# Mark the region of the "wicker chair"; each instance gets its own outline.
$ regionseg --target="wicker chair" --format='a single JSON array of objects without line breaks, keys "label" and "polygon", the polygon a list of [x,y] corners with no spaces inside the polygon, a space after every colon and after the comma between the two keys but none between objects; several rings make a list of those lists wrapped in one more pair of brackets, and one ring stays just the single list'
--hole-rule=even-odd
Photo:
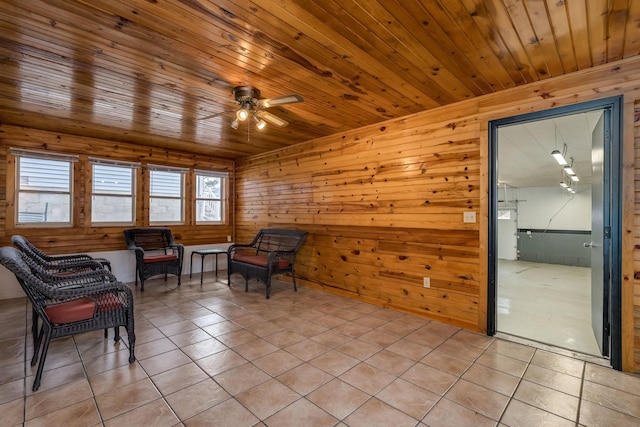
[{"label": "wicker chair", "polygon": [[184,249],[184,245],[175,243],[170,228],[151,227],[149,228],[140,228],[128,229],[123,231],[125,239],[128,249],[135,251],[136,261],[136,269],[137,273],[135,281],[136,287],[139,276],[141,284],[140,290],[144,292],[144,281],[153,276],[164,274],[166,282],[168,273],[178,276],[178,286],[181,286],[181,278]]},{"label": "wicker chair", "polygon": [[271,279],[273,275],[291,272],[295,292],[297,289],[294,267],[296,256],[308,233],[303,231],[284,229],[261,229],[250,244],[233,244],[228,249],[228,268],[227,272],[229,287],[231,283],[231,275],[235,273],[241,274],[245,280],[245,291],[248,291],[248,279],[255,278],[262,281],[266,287],[266,299],[270,298]]},{"label": "wicker chair", "polygon": [[[30,363],[32,367],[40,359],[32,389],[36,391],[40,386],[42,374],[50,342],[52,339],[90,331],[122,326],[126,328],[129,346],[129,362],[133,363],[135,359],[134,347],[135,343],[133,296],[131,289],[123,283],[111,280],[110,275],[103,270],[96,270],[56,279],[56,282],[45,282],[30,269],[34,265],[23,253],[12,247],[2,247],[0,251],[0,263],[14,274],[30,301],[36,313],[43,323],[34,346],[34,353]],[[118,342],[120,337],[117,333],[114,342]]]},{"label": "wicker chair", "polygon": [[47,265],[53,270],[58,270],[59,272],[68,271],[75,271],[79,269],[96,269],[92,266],[97,263],[102,267],[106,268],[111,271],[110,261],[103,258],[94,258],[86,254],[59,255],[57,256],[47,255],[24,237],[20,235],[14,235],[11,242],[23,252],[28,255],[37,262],[40,262],[43,267]]}]

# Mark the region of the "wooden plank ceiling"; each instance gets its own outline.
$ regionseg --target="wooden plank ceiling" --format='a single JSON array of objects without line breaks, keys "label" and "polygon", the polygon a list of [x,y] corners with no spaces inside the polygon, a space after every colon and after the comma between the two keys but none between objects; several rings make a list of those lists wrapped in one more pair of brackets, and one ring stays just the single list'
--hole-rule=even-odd
[{"label": "wooden plank ceiling", "polygon": [[[640,0],[311,0],[1,0],[0,5],[0,122],[4,123],[235,158],[255,154],[493,92],[637,55],[640,48]],[[298,92],[306,101],[268,109],[291,124],[281,128],[271,125],[261,131],[243,122],[236,131],[229,126],[232,113],[205,120],[199,118],[234,109],[232,87],[250,84],[260,89],[265,99]]]}]

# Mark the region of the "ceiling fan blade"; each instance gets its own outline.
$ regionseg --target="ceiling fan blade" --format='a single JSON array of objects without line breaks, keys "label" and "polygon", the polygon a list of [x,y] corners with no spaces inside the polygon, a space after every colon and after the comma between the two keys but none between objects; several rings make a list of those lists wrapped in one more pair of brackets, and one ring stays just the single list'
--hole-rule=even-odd
[{"label": "ceiling fan blade", "polygon": [[198,118],[198,120],[205,120],[221,116],[231,112],[233,111],[224,111],[222,112],[221,112]]},{"label": "ceiling fan blade", "polygon": [[297,94],[289,94],[281,96],[267,99],[263,99],[259,100],[259,105],[264,108],[266,108],[283,105],[296,103],[305,101],[301,95]]},{"label": "ceiling fan blade", "polygon": [[256,113],[258,117],[277,126],[283,127],[288,125],[289,123],[283,119],[265,111],[260,111]]}]

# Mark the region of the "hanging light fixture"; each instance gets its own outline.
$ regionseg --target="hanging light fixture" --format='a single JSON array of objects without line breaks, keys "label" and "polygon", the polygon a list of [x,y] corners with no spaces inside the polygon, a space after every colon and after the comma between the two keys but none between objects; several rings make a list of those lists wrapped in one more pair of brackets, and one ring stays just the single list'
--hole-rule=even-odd
[{"label": "hanging light fixture", "polygon": [[558,150],[556,149],[552,151],[551,154],[555,159],[558,163],[559,165],[564,166],[568,165],[568,164],[564,157],[563,153],[562,153]]},{"label": "hanging light fixture", "polygon": [[574,171],[571,166],[567,165],[565,167],[564,165],[563,171],[569,176],[571,176],[576,175]]},{"label": "hanging light fixture", "polygon": [[241,121],[245,121],[248,117],[249,115],[249,111],[243,106],[236,112],[236,116],[237,120]]},{"label": "hanging light fixture", "polygon": [[239,122],[237,118],[235,118],[230,122],[230,126],[235,130],[237,130],[239,126]]},{"label": "hanging light fixture", "polygon": [[254,112],[253,119],[256,124],[256,127],[260,130],[264,129],[265,125],[266,127],[266,122],[258,117],[257,116]]}]

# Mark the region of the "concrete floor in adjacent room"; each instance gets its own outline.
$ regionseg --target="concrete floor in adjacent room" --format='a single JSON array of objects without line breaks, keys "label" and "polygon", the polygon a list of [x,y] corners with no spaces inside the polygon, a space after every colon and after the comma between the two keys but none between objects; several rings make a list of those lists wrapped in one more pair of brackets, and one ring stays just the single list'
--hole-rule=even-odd
[{"label": "concrete floor in adjacent room", "polygon": [[40,390],[31,392],[34,370],[27,361],[31,358],[30,309],[25,299],[0,300],[0,367],[0,426],[138,426],[364,426],[640,426],[640,378],[562,354],[479,334],[433,321],[302,287],[296,294],[289,283],[275,282],[270,300],[265,300],[264,285],[251,281],[249,293],[244,293],[244,281],[238,277],[229,288],[223,271],[219,281],[208,272],[203,285],[185,276],[179,289],[174,278],[147,281],[144,294],[135,289],[136,363],[128,364],[127,338],[116,345],[100,331],[52,341]]},{"label": "concrete floor in adjacent room", "polygon": [[591,326],[591,268],[519,261],[498,260],[497,311],[497,331],[594,356],[600,356],[600,351]]}]

